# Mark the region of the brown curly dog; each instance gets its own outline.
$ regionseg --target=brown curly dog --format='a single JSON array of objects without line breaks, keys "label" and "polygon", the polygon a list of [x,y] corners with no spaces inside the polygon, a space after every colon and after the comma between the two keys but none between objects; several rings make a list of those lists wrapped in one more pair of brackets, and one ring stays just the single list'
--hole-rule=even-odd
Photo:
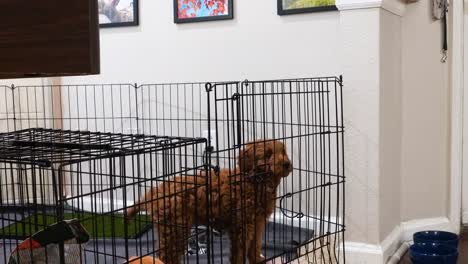
[{"label": "brown curly dog", "polygon": [[263,140],[246,144],[245,148],[240,153],[238,159],[238,167],[232,170],[226,169],[201,173],[195,176],[178,176],[170,181],[166,180],[146,193],[141,199],[126,211],[127,219],[131,219],[140,211],[145,211],[151,214],[157,230],[160,242],[159,258],[166,264],[179,264],[187,246],[187,240],[190,235],[190,228],[194,225],[207,225],[219,230],[225,230],[229,232],[231,241],[231,264],[243,264],[247,258],[250,264],[263,262],[264,258],[261,253],[262,236],[267,222],[275,207],[277,188],[282,178],[288,176],[293,168],[282,142],[274,140]]}]

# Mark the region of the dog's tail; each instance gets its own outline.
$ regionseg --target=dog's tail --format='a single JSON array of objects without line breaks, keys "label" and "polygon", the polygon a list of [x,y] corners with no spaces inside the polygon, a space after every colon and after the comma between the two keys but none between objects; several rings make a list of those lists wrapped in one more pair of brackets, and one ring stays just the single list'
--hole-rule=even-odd
[{"label": "dog's tail", "polygon": [[[206,183],[206,175],[200,175],[205,177],[200,177],[193,175],[188,175],[184,176],[180,176],[176,177],[172,180],[174,182],[166,182],[159,186],[166,186],[161,188],[153,187],[149,190],[137,201],[133,205],[129,207],[125,210],[125,219],[128,224],[139,212],[143,211],[152,214],[153,210],[157,209],[159,199],[170,199],[181,193],[187,193],[188,190],[195,189],[194,186],[196,184],[201,185]],[[153,217],[157,217],[154,214]]]},{"label": "dog's tail", "polygon": [[128,223],[135,217],[137,213],[141,211],[140,206],[136,205],[140,202],[136,202],[138,203],[131,206],[126,209],[125,218],[126,223]]},{"label": "dog's tail", "polygon": [[151,200],[152,195],[158,190],[155,188],[153,188],[150,190],[132,205],[125,210],[125,220],[128,224],[140,211],[145,211],[149,213],[147,209],[147,205],[152,199]]}]

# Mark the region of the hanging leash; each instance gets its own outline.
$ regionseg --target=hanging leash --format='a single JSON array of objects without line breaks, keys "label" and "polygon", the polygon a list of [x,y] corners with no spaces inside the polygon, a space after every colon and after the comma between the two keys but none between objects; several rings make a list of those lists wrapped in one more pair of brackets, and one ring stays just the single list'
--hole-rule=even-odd
[{"label": "hanging leash", "polygon": [[442,52],[443,56],[441,60],[442,63],[444,63],[447,61],[448,55],[448,29],[447,20],[448,8],[448,4],[447,0],[444,0],[444,6],[443,25],[443,48]]},{"label": "hanging leash", "polygon": [[433,14],[434,18],[438,20],[442,20],[443,26],[443,40],[442,57],[441,62],[444,63],[447,61],[448,55],[448,29],[447,16],[449,9],[448,10],[449,5],[448,0],[433,0]]}]

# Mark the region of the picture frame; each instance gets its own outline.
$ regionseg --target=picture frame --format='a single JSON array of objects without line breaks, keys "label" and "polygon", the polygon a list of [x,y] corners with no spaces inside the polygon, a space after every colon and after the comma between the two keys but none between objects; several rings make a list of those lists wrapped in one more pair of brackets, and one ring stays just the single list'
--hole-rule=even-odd
[{"label": "picture frame", "polygon": [[[334,11],[338,10],[335,4],[335,0],[327,0],[322,2],[331,2],[326,4],[320,5],[314,5],[313,2],[318,0],[277,0],[277,11],[279,16],[286,15],[299,14],[315,12],[319,12]],[[295,7],[293,6],[295,2],[304,2],[299,5],[307,5],[307,2],[311,2],[309,7]],[[288,4],[291,6],[284,6]]]},{"label": "picture frame", "polygon": [[126,27],[139,25],[139,0],[98,0],[99,16],[99,24],[100,28]]},{"label": "picture frame", "polygon": [[[207,4],[203,5],[205,1],[201,0],[174,0],[174,23],[178,24],[182,23],[203,22],[207,21],[228,20],[234,18],[234,7],[233,0],[209,0]],[[218,6],[220,2],[224,2],[224,6]],[[182,3],[183,1],[188,3]],[[219,14],[220,11],[223,14]]]}]

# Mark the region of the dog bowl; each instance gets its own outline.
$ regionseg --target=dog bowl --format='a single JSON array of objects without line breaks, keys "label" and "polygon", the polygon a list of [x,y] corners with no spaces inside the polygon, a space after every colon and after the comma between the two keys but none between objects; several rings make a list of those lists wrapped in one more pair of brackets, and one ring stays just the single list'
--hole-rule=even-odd
[{"label": "dog bowl", "polygon": [[423,232],[418,232],[413,235],[413,239],[415,244],[422,243],[430,243],[445,244],[453,247],[458,248],[459,239],[458,235],[450,232],[440,231],[421,231]]},{"label": "dog bowl", "polygon": [[410,257],[413,263],[414,264],[456,264],[458,257],[458,249],[451,246],[445,244],[429,243],[419,243],[411,246],[410,249]]}]

